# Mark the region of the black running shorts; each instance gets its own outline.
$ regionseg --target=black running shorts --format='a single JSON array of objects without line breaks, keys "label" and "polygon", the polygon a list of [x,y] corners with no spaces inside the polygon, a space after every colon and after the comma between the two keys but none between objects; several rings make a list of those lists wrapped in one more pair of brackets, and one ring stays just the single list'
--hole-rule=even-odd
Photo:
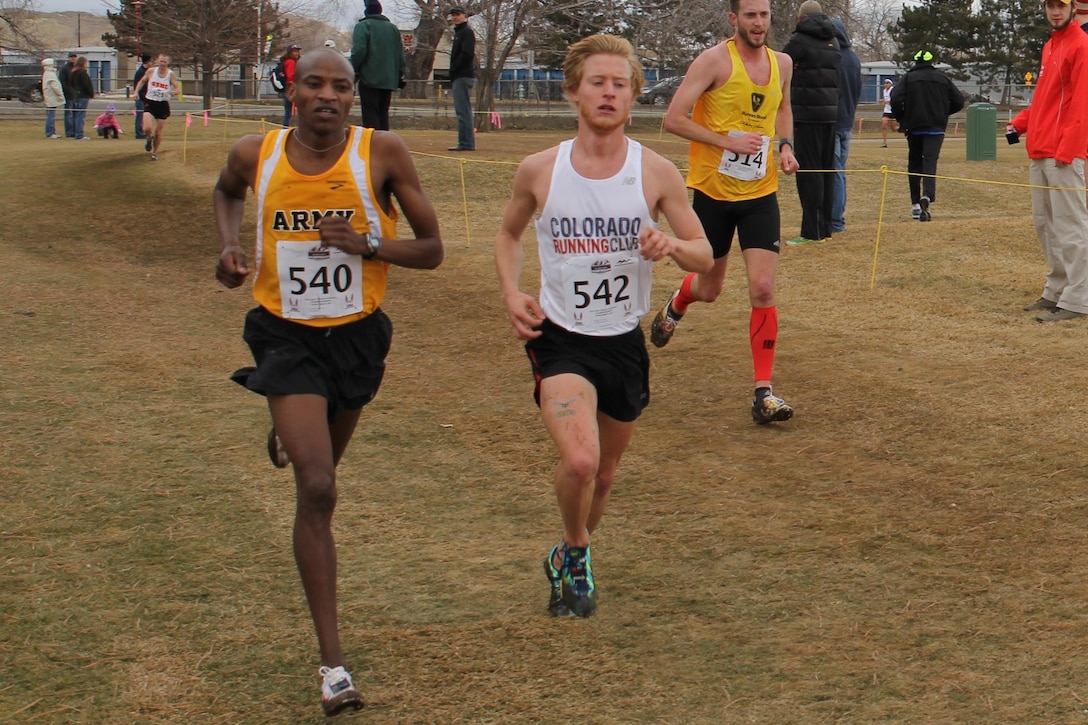
[{"label": "black running shorts", "polygon": [[318,328],[280,318],[258,306],[246,315],[243,338],[250,348],[257,366],[240,369],[231,376],[234,381],[255,392],[266,395],[314,394],[324,396],[328,402],[328,422],[333,422],[342,411],[362,408],[374,398],[381,384],[392,335],[392,322],[380,309],[360,320],[339,326]]},{"label": "black running shorts", "polygon": [[642,329],[638,327],[621,335],[605,337],[588,336],[570,332],[546,319],[541,326],[542,335],[527,342],[525,346],[535,379],[534,398],[539,407],[540,401],[540,381],[545,378],[566,373],[577,374],[590,382],[597,391],[599,411],[620,422],[634,422],[649,403],[649,358]]},{"label": "black running shorts", "polygon": [[726,256],[731,249],[733,236],[736,232],[741,251],[756,248],[776,252],[780,252],[780,212],[776,193],[745,201],[726,201],[714,199],[695,189],[692,207],[700,220],[713,249],[713,258],[718,259]]},{"label": "black running shorts", "polygon": [[164,120],[170,117],[171,113],[170,104],[168,101],[154,101],[149,99],[145,99],[144,104],[144,111],[151,114],[156,120]]}]

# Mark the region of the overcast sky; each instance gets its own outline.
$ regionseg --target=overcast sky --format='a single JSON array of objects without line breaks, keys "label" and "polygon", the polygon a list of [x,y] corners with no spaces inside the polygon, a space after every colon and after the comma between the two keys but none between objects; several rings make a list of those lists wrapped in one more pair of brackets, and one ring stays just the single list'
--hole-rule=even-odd
[{"label": "overcast sky", "polygon": [[[117,10],[121,4],[115,0],[34,0],[38,10],[46,12],[78,11],[104,16],[107,10]],[[350,30],[358,18],[362,16],[363,0],[341,0],[331,3],[323,3],[319,0],[312,3],[315,7],[322,6],[339,6],[345,9],[328,18],[320,18],[344,30]],[[410,4],[410,0],[382,0],[386,15],[403,27],[408,27],[414,25],[399,8]],[[320,17],[319,13],[314,15]]]}]

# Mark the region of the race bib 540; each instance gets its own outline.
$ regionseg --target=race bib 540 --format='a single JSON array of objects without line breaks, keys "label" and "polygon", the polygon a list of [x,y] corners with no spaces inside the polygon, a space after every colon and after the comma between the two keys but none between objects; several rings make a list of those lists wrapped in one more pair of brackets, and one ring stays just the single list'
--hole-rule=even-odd
[{"label": "race bib 540", "polygon": [[335,247],[323,247],[317,242],[293,242],[277,241],[278,268],[283,317],[289,319],[335,318],[361,312],[363,308],[362,283],[362,261],[360,256],[347,254]]}]

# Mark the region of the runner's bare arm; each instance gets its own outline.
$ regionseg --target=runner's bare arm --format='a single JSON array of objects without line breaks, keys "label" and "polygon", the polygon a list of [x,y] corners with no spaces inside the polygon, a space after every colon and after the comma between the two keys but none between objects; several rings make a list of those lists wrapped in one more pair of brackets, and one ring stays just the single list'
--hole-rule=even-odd
[{"label": "runner's bare arm", "polygon": [[675,165],[655,152],[645,149],[643,157],[644,189],[656,217],[659,210],[664,215],[675,236],[671,236],[658,229],[644,228],[640,234],[640,252],[645,259],[658,261],[667,256],[671,257],[682,270],[703,273],[709,272],[714,264],[713,253],[700,222],[688,200],[687,190],[682,177]]},{"label": "runner's bare arm", "polygon": [[[437,216],[432,204],[422,189],[418,174],[407,148],[399,137],[392,133],[375,132],[371,140],[371,179],[379,202],[387,212],[391,210],[391,197],[395,198],[412,230],[412,237],[400,237],[388,240],[382,239],[380,248],[373,258],[398,266],[420,269],[435,269],[443,262],[444,254]],[[337,247],[350,254],[361,254],[366,251],[362,236],[354,232],[349,223],[341,217],[332,216],[321,219],[317,224],[324,244]]]},{"label": "runner's bare arm", "polygon": [[790,99],[793,67],[793,62],[790,56],[781,52],[776,52],[775,56],[778,63],[783,98],[778,110],[775,121],[776,134],[779,140],[790,139],[789,144],[781,146],[778,154],[780,167],[785,174],[790,175],[799,170],[799,164],[795,157],[793,145],[793,124],[792,107]]},{"label": "runner's bare arm", "polygon": [[536,329],[544,319],[544,313],[536,299],[520,290],[520,278],[523,262],[522,235],[540,204],[537,191],[542,175],[550,179],[550,170],[554,164],[555,152],[545,152],[527,157],[519,166],[514,178],[512,196],[505,209],[495,243],[495,259],[504,304],[509,319],[518,338],[526,340],[538,337],[541,333]]},{"label": "runner's bare arm", "polygon": [[751,133],[733,137],[713,131],[691,120],[690,114],[699,98],[705,92],[718,87],[728,80],[731,73],[730,56],[720,44],[702,53],[692,62],[684,79],[675,93],[666,113],[664,124],[666,130],[682,138],[742,154],[755,153],[762,146],[762,138],[759,134]]},{"label": "runner's bare arm", "polygon": [[235,288],[241,285],[249,274],[245,251],[240,245],[239,238],[247,191],[253,184],[263,136],[249,135],[236,142],[229,153],[226,164],[221,171],[213,195],[213,203],[221,250],[216,269],[216,279],[227,288]]}]

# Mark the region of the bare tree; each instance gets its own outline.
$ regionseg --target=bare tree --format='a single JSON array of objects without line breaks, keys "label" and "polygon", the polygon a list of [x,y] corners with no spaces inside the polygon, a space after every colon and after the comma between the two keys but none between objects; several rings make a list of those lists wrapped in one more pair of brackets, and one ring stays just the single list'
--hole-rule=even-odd
[{"label": "bare tree", "polygon": [[[177,65],[191,64],[202,77],[204,108],[211,107],[214,75],[230,64],[246,62],[256,63],[259,44],[258,39],[269,35],[279,38],[287,24],[281,20],[281,4],[258,0],[145,0],[138,15],[134,12],[133,0],[123,0],[121,10],[106,13],[116,32],[102,35],[104,43],[121,51],[134,53],[138,44],[141,49],[170,54]],[[137,18],[140,23],[139,38],[136,33]]]},{"label": "bare tree", "polygon": [[[479,21],[473,25],[482,42],[482,52],[477,52],[479,64],[476,89],[477,109],[484,112],[494,110],[494,82],[498,80],[507,60],[515,49],[529,21],[539,13],[544,3],[540,0],[488,0],[479,4]],[[477,124],[478,132],[489,131],[492,123],[488,120]],[[548,4],[553,8],[558,3],[552,2]]]},{"label": "bare tree", "polygon": [[891,60],[896,56],[897,44],[888,29],[899,19],[903,5],[901,0],[855,0],[849,11],[847,26],[851,35],[852,45],[862,61]]},{"label": "bare tree", "polygon": [[10,49],[22,51],[32,51],[39,50],[42,45],[29,29],[36,7],[34,0],[0,0],[0,46]]}]

